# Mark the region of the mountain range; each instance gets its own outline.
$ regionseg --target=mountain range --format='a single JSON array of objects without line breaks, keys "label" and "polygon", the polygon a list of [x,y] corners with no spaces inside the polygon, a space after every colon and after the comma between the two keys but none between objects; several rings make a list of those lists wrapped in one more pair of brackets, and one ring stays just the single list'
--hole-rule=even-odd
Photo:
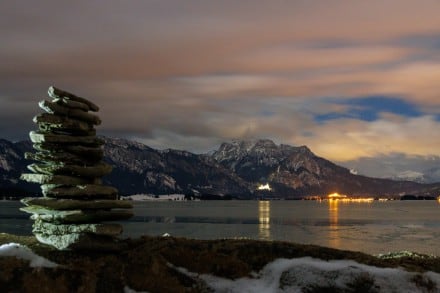
[{"label": "mountain range", "polygon": [[339,162],[342,166],[361,172],[364,175],[369,176],[373,175],[379,178],[386,178],[396,180],[400,180],[415,181],[421,183],[433,183],[440,182],[440,156],[430,155],[431,156],[412,155],[408,155],[400,153],[392,153],[394,154],[380,155],[373,157],[364,157],[349,161]]},{"label": "mountain range", "polygon": [[[409,181],[397,181],[386,179],[372,178],[355,174],[352,170],[337,165],[323,158],[316,156],[307,146],[278,145],[268,139],[226,142],[222,144],[219,149],[208,154],[197,154],[180,150],[157,150],[140,143],[123,139],[102,137],[105,141],[104,150],[104,160],[114,167],[111,174],[103,178],[105,183],[117,187],[121,195],[142,194],[159,194],[182,193],[196,196],[215,197],[224,196],[242,198],[270,197],[299,198],[306,196],[323,195],[336,192],[353,196],[378,196],[391,197],[408,194],[437,196],[440,191],[440,183],[432,184],[425,184]],[[0,196],[26,196],[39,194],[39,186],[18,180],[21,173],[26,172],[26,166],[32,162],[24,160],[24,152],[33,151],[31,141],[11,142],[0,138]],[[257,190],[263,184],[272,189]]]}]

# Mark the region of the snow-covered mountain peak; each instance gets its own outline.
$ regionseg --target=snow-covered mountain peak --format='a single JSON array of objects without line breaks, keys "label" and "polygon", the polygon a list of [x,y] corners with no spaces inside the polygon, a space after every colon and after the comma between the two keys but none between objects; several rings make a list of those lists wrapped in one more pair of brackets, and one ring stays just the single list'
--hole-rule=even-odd
[{"label": "snow-covered mountain peak", "polygon": [[252,140],[235,140],[231,142],[227,143],[223,143],[221,147],[229,149],[233,148],[241,152],[245,152],[249,153],[255,150],[259,150],[269,148],[276,148],[277,146],[272,140],[266,139],[256,139]]},{"label": "snow-covered mountain peak", "polygon": [[111,145],[115,147],[119,147],[125,149],[130,149],[134,148],[139,150],[150,149],[152,149],[150,147],[146,146],[146,145],[136,141],[120,138],[100,137],[100,138],[104,139],[106,145]]},{"label": "snow-covered mountain peak", "polygon": [[425,182],[424,174],[421,172],[409,170],[404,171],[398,173],[391,179],[398,180],[404,180],[418,182]]},{"label": "snow-covered mountain peak", "polygon": [[224,143],[219,147],[219,149],[211,154],[217,161],[238,160],[246,157],[271,158],[283,159],[293,154],[302,154],[314,156],[313,154],[307,146],[294,147],[286,144],[277,145],[271,139],[260,139],[258,140],[253,140],[235,141]]}]

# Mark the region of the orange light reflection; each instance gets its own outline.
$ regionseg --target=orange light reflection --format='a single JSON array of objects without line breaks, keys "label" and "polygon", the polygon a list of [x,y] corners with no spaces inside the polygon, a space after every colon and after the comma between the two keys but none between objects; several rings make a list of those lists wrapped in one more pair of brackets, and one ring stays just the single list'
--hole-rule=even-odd
[{"label": "orange light reflection", "polygon": [[340,239],[338,221],[338,199],[330,199],[328,200],[329,206],[329,246],[334,248],[338,248],[340,244]]}]

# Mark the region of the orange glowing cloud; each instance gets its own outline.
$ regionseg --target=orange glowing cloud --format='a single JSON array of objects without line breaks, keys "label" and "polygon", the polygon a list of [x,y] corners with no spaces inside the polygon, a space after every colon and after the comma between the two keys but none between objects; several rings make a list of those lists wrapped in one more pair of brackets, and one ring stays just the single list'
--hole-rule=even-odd
[{"label": "orange glowing cloud", "polygon": [[[434,130],[440,126],[437,115],[440,110],[440,60],[438,56],[440,31],[440,2],[436,0],[418,2],[410,0],[372,1],[355,2],[346,0],[336,1],[201,1],[191,0],[183,2],[178,0],[146,1],[129,4],[110,0],[106,5],[84,2],[73,2],[68,5],[52,1],[38,3],[2,2],[0,63],[0,115],[7,118],[0,125],[1,137],[27,136],[29,125],[16,128],[25,116],[33,117],[36,94],[44,92],[48,85],[53,84],[91,98],[101,105],[100,115],[105,122],[99,129],[105,134],[135,138],[156,147],[170,147],[201,151],[210,150],[220,141],[236,138],[267,137],[283,143],[307,145],[319,155],[336,160],[346,160],[395,152],[425,155],[438,153],[440,139]],[[421,113],[416,117],[378,113],[380,118],[369,121],[345,117],[319,123],[314,119],[317,114],[344,113],[350,110],[345,104],[334,103],[332,99],[355,99],[373,95],[392,96],[410,102]]]}]

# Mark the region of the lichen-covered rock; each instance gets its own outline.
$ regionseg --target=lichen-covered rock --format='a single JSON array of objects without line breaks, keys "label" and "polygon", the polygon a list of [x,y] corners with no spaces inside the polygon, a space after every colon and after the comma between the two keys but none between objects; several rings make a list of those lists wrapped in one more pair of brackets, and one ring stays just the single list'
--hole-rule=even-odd
[{"label": "lichen-covered rock", "polygon": [[83,233],[85,232],[78,233],[62,234],[58,235],[50,233],[46,234],[36,232],[38,233],[34,233],[37,239],[42,243],[50,245],[60,250],[76,249],[85,250],[93,250],[110,251],[119,250],[120,246],[118,245],[118,241],[115,237],[106,235],[100,235],[92,233]]},{"label": "lichen-covered rock", "polygon": [[113,187],[109,186],[88,184],[86,185],[68,186],[59,186],[52,184],[41,184],[43,195],[50,197],[63,198],[70,198],[77,199],[81,198],[100,199],[117,199],[117,189]]},{"label": "lichen-covered rock", "polygon": [[90,114],[82,110],[78,109],[74,109],[67,107],[62,106],[62,105],[44,100],[39,102],[39,107],[44,110],[48,113],[56,115],[62,115],[69,116],[76,119],[89,123],[91,123],[95,125],[97,125],[101,124],[101,121],[99,117],[93,114]]},{"label": "lichen-covered rock", "polygon": [[91,154],[88,158],[81,155],[71,153],[62,151],[56,152],[45,151],[43,152],[35,153],[25,152],[25,159],[32,160],[41,162],[45,162],[51,164],[57,164],[61,163],[75,165],[85,166],[90,165],[94,165],[100,161],[100,157],[93,157]]},{"label": "lichen-covered rock", "polygon": [[87,209],[109,209],[113,208],[124,209],[132,209],[132,205],[129,201],[115,200],[82,200],[66,199],[62,199],[50,198],[47,197],[43,198],[25,198],[20,201],[27,206],[35,206],[44,208],[48,209],[59,210]]},{"label": "lichen-covered rock", "polygon": [[122,234],[122,227],[120,224],[110,223],[102,224],[104,223],[91,223],[71,225],[72,224],[57,224],[45,222],[41,220],[36,220],[33,226],[33,231],[34,233],[58,235],[69,234],[88,233],[92,233],[100,235],[115,236]]},{"label": "lichen-covered rock", "polygon": [[92,181],[88,178],[84,178],[72,176],[68,176],[51,174],[39,174],[25,173],[20,176],[20,179],[29,182],[37,183],[42,184],[56,184],[73,186],[76,185],[83,185],[91,182]]},{"label": "lichen-covered rock", "polygon": [[71,132],[72,134],[83,133],[88,133],[94,131],[93,126],[86,122],[69,117],[65,116],[55,115],[47,113],[41,113],[33,118],[34,123],[37,123],[40,129],[47,132],[50,131],[60,131]]},{"label": "lichen-covered rock", "polygon": [[119,209],[105,210],[96,209],[90,210],[53,210],[41,208],[31,206],[20,208],[20,210],[34,214],[30,217],[34,220],[41,220],[41,221],[59,224],[94,223],[98,223],[102,221],[114,221],[125,220],[133,216],[132,210],[117,210]]},{"label": "lichen-covered rock", "polygon": [[70,100],[83,103],[88,105],[89,106],[90,110],[95,112],[99,111],[99,107],[97,105],[90,101],[84,98],[75,95],[57,88],[53,86],[50,86],[48,90],[48,95],[52,98],[57,99],[62,98],[60,99]]},{"label": "lichen-covered rock", "polygon": [[90,107],[86,104],[85,103],[71,100],[68,100],[64,98],[56,98],[52,101],[55,103],[68,108],[74,109],[78,109],[82,110],[86,112],[90,111]]},{"label": "lichen-covered rock", "polygon": [[63,135],[51,133],[44,133],[35,131],[31,131],[29,135],[32,142],[35,143],[41,143],[45,142],[49,143],[68,144],[81,144],[88,145],[99,146],[104,144],[103,140],[98,138],[94,136],[79,136]]},{"label": "lichen-covered rock", "polygon": [[62,164],[34,164],[28,165],[28,169],[35,173],[46,174],[59,174],[72,175],[86,177],[101,177],[111,173],[112,169],[111,165],[101,162],[95,165],[91,166],[68,165]]},{"label": "lichen-covered rock", "polygon": [[[86,158],[87,160],[98,161],[102,160],[103,156],[103,150],[100,145],[98,146],[93,146],[71,145],[62,144],[46,143],[36,143],[32,145],[34,149],[40,152],[49,153],[59,153],[66,152],[80,156],[82,158]],[[59,162],[62,163],[64,162]]]}]

